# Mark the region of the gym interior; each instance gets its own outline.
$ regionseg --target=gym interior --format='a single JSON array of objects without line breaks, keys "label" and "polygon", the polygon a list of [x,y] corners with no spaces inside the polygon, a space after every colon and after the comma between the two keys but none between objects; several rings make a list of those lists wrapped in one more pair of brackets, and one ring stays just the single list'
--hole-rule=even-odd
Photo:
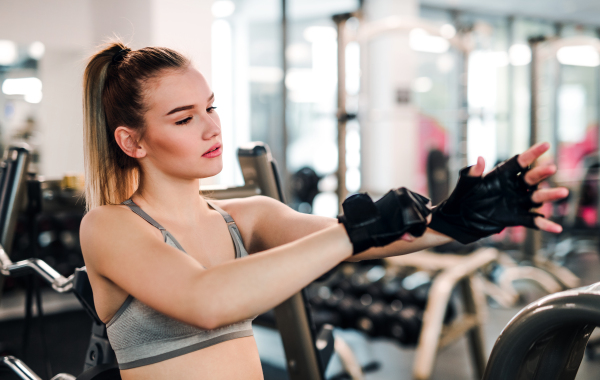
[{"label": "gym interior", "polygon": [[105,327],[94,310],[94,301],[80,246],[79,226],[85,213],[82,79],[88,57],[107,39],[118,37],[133,49],[161,45],[184,53],[205,77],[215,95],[222,128],[223,168],[218,175],[201,180],[201,193],[217,200],[262,194],[279,200],[298,212],[336,218],[341,212],[341,202],[354,193],[367,193],[376,200],[392,188],[405,187],[430,198],[434,207],[449,197],[459,179],[459,170],[485,158],[485,171],[543,141],[551,147],[534,165],[555,165],[558,170],[539,187],[567,187],[570,195],[559,201],[545,204],[537,211],[563,227],[561,234],[516,226],[469,244],[451,243],[407,255],[340,264],[283,303],[253,320],[252,327],[265,380],[401,379],[598,379],[600,368],[600,294],[600,254],[600,3],[593,0],[498,1],[476,0],[0,0],[0,149],[3,153],[0,182],[0,379],[120,379]]}]

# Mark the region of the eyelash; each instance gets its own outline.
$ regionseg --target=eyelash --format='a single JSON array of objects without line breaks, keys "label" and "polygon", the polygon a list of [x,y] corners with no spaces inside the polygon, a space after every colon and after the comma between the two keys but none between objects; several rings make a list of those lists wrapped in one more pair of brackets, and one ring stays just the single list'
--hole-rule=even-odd
[{"label": "eyelash", "polygon": [[[190,122],[192,118],[193,117],[188,117],[184,119],[179,121],[175,122],[176,125],[184,125]],[[217,108],[216,106],[212,106],[212,107],[207,108],[207,112],[210,113]]]}]

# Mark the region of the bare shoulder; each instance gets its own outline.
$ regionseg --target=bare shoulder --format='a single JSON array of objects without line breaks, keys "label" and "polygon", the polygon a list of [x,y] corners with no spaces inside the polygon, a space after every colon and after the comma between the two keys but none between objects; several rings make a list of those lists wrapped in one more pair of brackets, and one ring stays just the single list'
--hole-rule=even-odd
[{"label": "bare shoulder", "polygon": [[235,198],[224,200],[216,200],[210,201],[220,207],[232,216],[237,221],[236,217],[252,216],[259,217],[263,213],[269,213],[274,211],[283,212],[292,212],[293,210],[283,203],[270,197],[258,195],[245,198]]},{"label": "bare shoulder", "polygon": [[283,203],[279,201],[269,197],[259,195],[245,198],[236,198],[224,200],[218,200],[210,201],[231,215],[239,229],[246,248],[251,254],[264,249],[262,242],[261,231],[265,230],[264,223],[271,216],[277,215],[279,219],[296,212]]},{"label": "bare shoulder", "polygon": [[80,228],[80,238],[83,255],[87,266],[97,270],[97,258],[100,256],[105,258],[111,255],[111,252],[117,252],[111,245],[118,246],[123,245],[123,242],[136,235],[143,235],[147,238],[160,240],[160,232],[156,231],[142,219],[125,206],[119,205],[106,205],[95,208],[91,210],[83,217]]},{"label": "bare shoulder", "polygon": [[252,196],[254,197],[216,201],[214,203],[230,214],[238,225],[247,249],[252,253],[275,247],[298,239],[327,227],[337,222],[335,219],[300,213],[281,202],[267,196]]}]

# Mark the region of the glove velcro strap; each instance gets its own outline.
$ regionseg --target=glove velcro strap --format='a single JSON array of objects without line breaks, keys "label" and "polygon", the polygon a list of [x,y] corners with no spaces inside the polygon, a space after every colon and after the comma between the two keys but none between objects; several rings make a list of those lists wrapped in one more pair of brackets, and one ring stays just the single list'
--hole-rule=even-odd
[{"label": "glove velcro strap", "polygon": [[369,230],[364,226],[357,225],[353,225],[346,219],[345,215],[339,215],[338,218],[339,223],[343,224],[347,232],[351,242],[353,246],[353,254],[356,254],[366,250],[373,246],[373,240],[371,239]]},{"label": "glove velcro strap", "polygon": [[446,202],[445,200],[435,208],[433,209],[431,222],[428,225],[428,227],[450,237],[463,244],[469,244],[481,238],[479,235],[471,233],[471,229],[467,227],[461,216],[457,215],[449,215],[444,213],[442,209]]},{"label": "glove velcro strap", "polygon": [[353,245],[353,253],[356,254],[372,247],[385,246],[400,238],[404,233],[409,232],[415,236],[420,236],[425,232],[427,223],[426,218],[430,211],[427,205],[428,199],[404,188],[398,188],[390,191],[375,203],[367,194],[355,194],[345,200],[342,205],[343,214],[338,217],[338,221],[343,224]]}]

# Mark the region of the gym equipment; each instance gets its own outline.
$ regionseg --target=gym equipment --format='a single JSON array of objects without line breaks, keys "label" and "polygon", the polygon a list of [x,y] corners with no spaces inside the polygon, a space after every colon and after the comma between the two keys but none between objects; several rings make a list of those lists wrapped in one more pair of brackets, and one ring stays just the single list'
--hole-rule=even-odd
[{"label": "gym equipment", "polygon": [[[413,378],[421,380],[430,378],[432,371],[437,351],[465,335],[468,339],[469,349],[474,367],[475,378],[481,378],[485,367],[486,358],[483,329],[483,324],[486,314],[486,303],[478,271],[497,260],[500,252],[492,248],[482,248],[468,255],[437,254],[424,251],[402,256],[386,258],[389,264],[403,268],[412,267],[436,273],[430,286],[429,293],[423,316],[423,323],[418,341],[413,371]],[[460,293],[463,313],[446,327],[443,319],[447,318],[448,308],[455,287]]]},{"label": "gym equipment", "polygon": [[[62,276],[44,261],[36,258],[28,259],[13,263],[9,257],[9,251],[5,251],[4,244],[13,240],[15,224],[23,202],[25,193],[28,195],[28,208],[33,215],[40,210],[41,200],[41,192],[31,190],[42,189],[38,180],[26,180],[26,170],[29,157],[29,150],[27,146],[9,147],[1,179],[3,195],[0,199],[0,224],[6,227],[6,233],[0,245],[0,275],[13,277],[33,273],[37,274],[56,291],[60,293],[73,292],[94,322],[83,373],[77,379],[81,380],[120,379],[119,371],[116,367],[116,361],[106,335],[106,328],[95,312],[91,287],[84,267],[75,271],[68,279]],[[12,370],[16,374],[23,379],[40,379],[24,363],[13,357],[4,357],[0,363]],[[75,377],[65,374],[58,374],[52,379],[75,379]],[[98,373],[97,365],[106,365],[104,373]],[[31,191],[24,192],[25,186]],[[11,248],[11,243],[6,245]]]},{"label": "gym equipment", "polygon": [[[461,64],[465,74],[462,81],[466,81],[468,56],[472,48],[471,38],[466,29],[459,30],[459,34],[449,39],[440,34],[439,25],[425,20],[411,17],[389,16],[381,19],[370,21],[365,21],[361,10],[356,12],[334,15],[332,18],[336,25],[338,46],[337,53],[337,86],[338,152],[338,169],[336,173],[338,181],[337,193],[340,204],[349,195],[346,186],[346,132],[348,121],[359,118],[362,125],[367,121],[367,115],[371,110],[364,91],[369,87],[369,67],[367,58],[370,54],[370,43],[386,35],[397,33],[407,33],[416,28],[424,30],[428,35],[446,38],[452,48],[461,54]],[[358,114],[349,111],[348,96],[346,89],[346,51],[347,45],[352,42],[360,43],[361,67],[361,107]],[[453,145],[458,146],[466,142],[468,113],[467,94],[467,87],[466,82],[460,93],[460,110],[465,116],[461,117],[461,125],[458,132],[458,138]],[[450,168],[456,168],[466,166],[466,152],[456,148],[456,155],[450,156]],[[359,20],[358,28],[354,31],[347,29],[347,23],[350,18],[355,18]],[[455,181],[455,175],[452,171],[450,180]]]},{"label": "gym equipment", "polygon": [[[381,264],[369,265],[345,263],[339,267],[338,271],[327,282],[311,284],[308,289],[310,304],[313,310],[313,315],[319,315],[320,320],[314,322],[319,326],[326,323],[337,327],[358,329],[373,338],[386,337],[391,338],[403,345],[412,345],[416,344],[421,328],[424,305],[415,303],[418,297],[400,286],[386,293],[382,289],[391,282],[398,283],[404,278],[401,274],[393,273],[386,274],[386,270]],[[446,318],[445,323],[451,321]]]},{"label": "gym equipment", "polygon": [[[321,179],[313,169],[309,167],[303,167],[290,177],[290,189],[292,196],[292,202],[296,210],[303,212],[312,212],[314,198],[319,194],[318,184]],[[305,210],[307,204],[311,207],[307,210]]]},{"label": "gym equipment", "polygon": [[502,380],[506,379],[525,380],[574,380],[584,354],[586,345],[594,328],[600,325],[600,282],[589,286],[565,291],[545,297],[532,303],[519,312],[509,323],[496,341],[483,376],[483,380]]},{"label": "gym equipment", "polygon": [[[320,331],[316,331],[311,316],[307,307],[307,297],[304,289],[282,303],[274,309],[276,324],[281,336],[286,356],[287,369],[290,380],[323,379],[325,369],[333,351],[334,340],[332,332],[325,328]],[[241,187],[230,188],[218,186],[200,188],[202,192],[215,199],[240,198],[259,194],[283,201],[283,195],[276,164],[266,144],[255,142],[238,148],[238,157],[245,185]]]},{"label": "gym equipment", "polygon": [[448,158],[441,150],[434,149],[429,152],[427,158],[427,175],[428,193],[431,199],[432,204],[436,205],[447,199],[450,193],[450,185],[449,181],[450,175],[448,165]]},{"label": "gym equipment", "polygon": [[[291,380],[309,379],[322,380],[327,365],[335,348],[331,326],[324,325],[319,332],[315,330],[312,318],[306,306],[306,297],[303,290],[274,309],[275,317],[282,339],[287,359],[288,375]],[[114,355],[105,336],[105,328],[95,313],[90,285],[84,268],[77,270],[73,276],[66,279],[38,258],[12,263],[6,253],[0,256],[0,265],[2,276],[15,275],[33,271],[39,275],[58,292],[73,291],[95,322],[86,359],[86,371],[76,378],[78,380],[120,379],[118,368],[114,365]],[[238,150],[238,157],[245,182],[245,186],[230,188],[222,187],[202,188],[203,193],[217,199],[223,199],[235,197],[245,197],[260,194],[282,200],[282,194],[276,167],[267,146],[261,143],[253,143]],[[11,357],[0,362],[24,379],[36,380],[40,378],[31,372],[24,363],[15,358]],[[76,379],[71,375],[59,374],[64,378]],[[0,202],[0,212],[4,207]]]}]

